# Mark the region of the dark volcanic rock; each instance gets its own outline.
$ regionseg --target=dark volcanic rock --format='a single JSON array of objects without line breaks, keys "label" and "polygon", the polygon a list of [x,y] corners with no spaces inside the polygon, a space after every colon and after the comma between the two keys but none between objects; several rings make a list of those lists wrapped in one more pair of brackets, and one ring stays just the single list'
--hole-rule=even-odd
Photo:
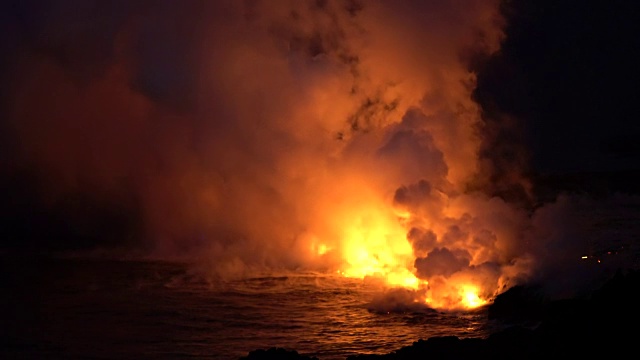
[{"label": "dark volcanic rock", "polygon": [[482,339],[460,339],[454,336],[446,336],[444,337],[433,337],[426,340],[419,340],[410,346],[404,347],[391,353],[382,355],[359,355],[346,357],[349,360],[361,360],[382,359],[386,360],[397,359],[425,359],[425,356],[435,359],[457,359],[468,358],[472,355],[483,359],[486,352],[486,345]]},{"label": "dark volcanic rock", "polygon": [[536,286],[528,286],[518,285],[497,296],[493,303],[488,307],[488,318],[494,320],[499,320],[505,323],[517,324],[540,321],[542,317],[545,305],[545,301],[542,295],[540,287]]}]

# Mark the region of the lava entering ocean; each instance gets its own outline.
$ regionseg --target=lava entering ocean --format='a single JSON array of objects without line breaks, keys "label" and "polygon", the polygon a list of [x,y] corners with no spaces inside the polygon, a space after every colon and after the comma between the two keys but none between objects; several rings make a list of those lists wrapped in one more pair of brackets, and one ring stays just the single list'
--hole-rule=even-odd
[{"label": "lava entering ocean", "polygon": [[[372,176],[360,181],[350,181],[356,185],[349,189],[348,181],[342,181],[336,196],[326,189],[323,197],[313,202],[325,204],[315,212],[319,218],[317,229],[309,228],[303,242],[308,243],[311,261],[334,265],[335,271],[346,277],[378,279],[390,287],[400,287],[413,290],[414,300],[435,308],[446,309],[474,308],[485,304],[509,286],[509,281],[527,270],[516,258],[508,258],[510,237],[520,232],[526,216],[502,200],[477,194],[456,194],[450,197],[440,190],[431,195],[430,184],[423,180],[409,187],[402,187],[385,197],[385,190],[371,188]],[[428,201],[429,196],[435,196],[436,200]],[[369,174],[364,170],[360,174]]]},{"label": "lava entering ocean", "polygon": [[[188,257],[204,261],[216,276],[240,276],[256,268],[321,269],[350,277],[383,279],[386,284],[413,290],[417,300],[435,308],[467,308],[480,306],[531,271],[531,253],[524,233],[530,221],[526,212],[474,185],[490,183],[493,174],[490,162],[479,153],[487,136],[479,105],[471,99],[477,81],[470,64],[476,56],[493,54],[499,47],[502,33],[497,1],[417,2],[337,0],[333,1],[278,1],[164,2],[162,6],[141,4],[87,15],[117,17],[117,21],[94,22],[93,31],[69,38],[86,20],[81,11],[64,2],[50,5],[57,9],[43,14],[43,29],[64,29],[33,41],[41,46],[21,48],[11,60],[14,76],[10,122],[17,135],[20,161],[45,174],[51,198],[90,193],[92,199],[119,202],[140,217],[145,249],[160,257]],[[109,61],[82,55],[89,44],[108,47]],[[49,40],[67,56],[46,56]],[[63,21],[56,14],[77,14]],[[79,58],[84,66],[63,60]]]}]

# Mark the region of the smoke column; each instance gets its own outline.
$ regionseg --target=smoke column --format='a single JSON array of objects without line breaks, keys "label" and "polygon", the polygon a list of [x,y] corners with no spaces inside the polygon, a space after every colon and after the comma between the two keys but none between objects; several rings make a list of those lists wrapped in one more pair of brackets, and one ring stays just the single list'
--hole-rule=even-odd
[{"label": "smoke column", "polygon": [[[469,68],[473,59],[498,51],[502,35],[497,1],[259,1],[111,2],[70,0],[45,2],[42,11],[31,11],[37,2],[25,1],[15,10],[22,15],[6,25],[22,38],[9,60],[7,127],[16,140],[12,149],[17,159],[10,166],[31,168],[46,179],[45,198],[52,202],[69,194],[82,194],[138,213],[143,240],[141,245],[157,257],[199,259],[215,277],[241,276],[260,269],[323,270],[354,277],[374,277],[415,291],[415,298],[442,309],[479,305],[533,273],[539,254],[529,211],[488,192],[496,172],[486,161],[488,137],[478,104],[472,100],[476,76]],[[502,179],[527,188],[518,176]]]}]

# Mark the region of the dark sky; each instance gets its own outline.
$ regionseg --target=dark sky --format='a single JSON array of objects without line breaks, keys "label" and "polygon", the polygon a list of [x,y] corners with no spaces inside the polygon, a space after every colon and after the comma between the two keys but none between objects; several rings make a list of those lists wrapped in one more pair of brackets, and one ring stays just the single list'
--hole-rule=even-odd
[{"label": "dark sky", "polygon": [[[224,12],[207,19],[197,16],[208,8],[207,2],[187,1],[179,8],[166,1],[2,1],[0,8],[0,51],[5,54],[0,61],[0,150],[0,180],[3,202],[1,206],[3,239],[9,247],[85,247],[125,243],[142,231],[144,195],[132,189],[146,175],[166,166],[188,172],[208,160],[186,155],[189,163],[155,155],[173,146],[188,154],[201,154],[205,141],[189,130],[204,129],[217,133],[234,128],[231,120],[201,127],[183,127],[180,119],[201,100],[195,89],[202,75],[192,69],[202,69],[205,45],[195,34],[207,27],[229,29]],[[482,146],[482,156],[494,164],[494,179],[497,183],[515,167],[527,174],[559,174],[584,172],[640,170],[640,94],[638,90],[640,55],[640,3],[629,0],[594,1],[512,0],[500,3],[505,20],[505,38],[498,53],[474,57],[468,66],[477,73],[477,87],[472,96],[482,108],[487,137]],[[110,110],[131,124],[137,119],[127,110],[124,115],[117,110],[119,96],[130,90],[131,109],[144,109],[147,99],[167,111],[153,123],[153,133],[103,120],[95,131],[110,145],[109,132],[117,133],[122,142],[115,159],[131,154],[137,161],[127,165],[107,156],[99,161],[113,164],[109,170],[123,175],[110,177],[108,186],[94,186],[91,176],[100,177],[101,167],[74,180],[80,185],[60,199],[54,195],[60,188],[49,189],[49,166],[67,166],[50,160],[43,165],[27,156],[39,148],[38,136],[25,152],[21,126],[34,126],[26,120],[10,121],[22,85],[38,88],[40,79],[24,77],[27,69],[47,59],[66,72],[79,87],[92,87],[124,53],[124,71],[133,74],[124,89],[103,93],[99,113],[108,118]],[[291,52],[302,46],[312,56],[334,56],[359,77],[358,60],[342,42],[340,30],[320,39],[291,37]],[[43,131],[83,132],[64,118],[50,117]],[[391,113],[396,105],[368,99],[360,114],[377,106]],[[43,102],[55,105],[66,94],[48,93],[43,85]],[[213,103],[227,101],[222,90],[216,88],[207,93]],[[87,113],[95,103],[78,104],[77,117]],[[362,4],[352,0],[347,11],[354,17]],[[183,135],[195,139],[184,149],[176,138]],[[134,180],[126,177],[138,163],[150,167],[142,171],[136,168]],[[53,244],[41,239],[53,234],[66,240]],[[193,187],[206,180],[195,176],[187,179]],[[242,156],[270,158],[266,154],[248,152]],[[165,200],[157,209],[170,208],[174,199]],[[37,103],[27,113],[39,116]],[[355,116],[351,128],[362,126]],[[112,186],[120,180],[128,186]],[[406,8],[411,9],[413,1],[406,1]],[[148,26],[160,20],[163,26]],[[82,160],[89,154],[76,154]],[[248,20],[256,14],[246,13]],[[48,150],[46,156],[57,157]]]},{"label": "dark sky", "polygon": [[640,162],[640,111],[637,105],[640,101],[638,64],[640,59],[640,5],[633,1],[536,1],[516,0],[503,2],[504,12],[507,16],[506,38],[499,54],[481,67],[477,97],[487,111],[511,115],[522,128],[524,142],[527,146],[532,168],[539,172],[560,173],[638,169]]}]

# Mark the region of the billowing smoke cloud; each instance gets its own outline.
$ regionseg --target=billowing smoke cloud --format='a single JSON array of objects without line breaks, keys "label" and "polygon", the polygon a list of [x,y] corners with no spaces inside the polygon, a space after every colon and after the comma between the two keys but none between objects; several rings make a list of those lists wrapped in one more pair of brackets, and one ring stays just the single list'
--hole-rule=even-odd
[{"label": "billowing smoke cloud", "polygon": [[[70,194],[83,194],[99,202],[115,202],[139,218],[144,247],[156,256],[199,258],[217,275],[239,275],[257,268],[336,270],[348,276],[387,275],[395,285],[413,276],[434,306],[456,306],[469,293],[486,300],[531,274],[536,264],[538,235],[552,244],[553,236],[531,233],[545,227],[549,210],[537,214],[532,225],[529,211],[483,190],[496,184],[498,174],[484,160],[490,134],[472,97],[476,79],[469,66],[477,54],[490,54],[498,49],[502,34],[496,1],[426,2],[358,1],[192,1],[110,2],[69,0],[43,3],[26,1],[17,5],[13,29],[23,40],[8,62],[10,102],[6,126],[16,138],[14,166],[32,168],[45,182],[47,198],[52,201]],[[499,177],[500,181],[527,188],[520,176]]]}]

